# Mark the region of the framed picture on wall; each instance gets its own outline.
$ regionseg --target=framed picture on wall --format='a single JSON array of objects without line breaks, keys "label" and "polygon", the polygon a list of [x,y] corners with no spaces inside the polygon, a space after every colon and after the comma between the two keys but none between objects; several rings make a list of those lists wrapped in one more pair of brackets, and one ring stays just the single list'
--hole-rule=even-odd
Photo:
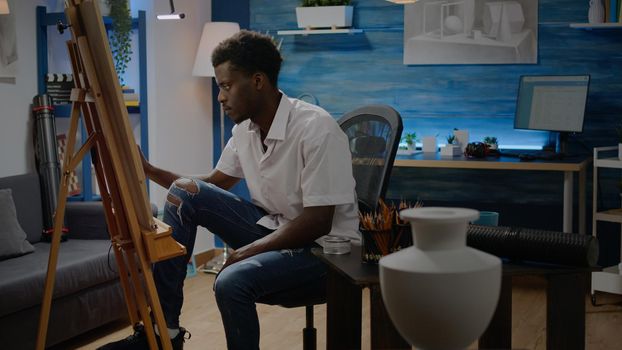
[{"label": "framed picture on wall", "polygon": [[537,51],[538,6],[538,0],[420,0],[415,3],[406,5],[404,11],[404,64],[411,65],[456,64],[536,64],[538,55]]}]

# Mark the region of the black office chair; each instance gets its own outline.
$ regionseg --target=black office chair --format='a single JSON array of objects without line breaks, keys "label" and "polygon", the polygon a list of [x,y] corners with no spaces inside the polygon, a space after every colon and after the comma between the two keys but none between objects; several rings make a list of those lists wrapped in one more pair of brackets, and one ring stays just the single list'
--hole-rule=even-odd
[{"label": "black office chair", "polygon": [[[350,149],[352,154],[353,174],[356,181],[356,191],[359,207],[362,212],[370,211],[375,209],[379,199],[383,198],[387,188],[393,163],[398,147],[403,127],[400,114],[391,107],[384,105],[370,105],[355,110],[344,115],[338,122],[350,141]],[[326,303],[326,293],[325,282],[312,287],[304,286],[263,297],[258,302],[263,304],[278,305],[289,308],[305,306],[306,315],[306,325],[303,331],[303,350],[316,350],[316,330],[314,326],[313,306]]]}]

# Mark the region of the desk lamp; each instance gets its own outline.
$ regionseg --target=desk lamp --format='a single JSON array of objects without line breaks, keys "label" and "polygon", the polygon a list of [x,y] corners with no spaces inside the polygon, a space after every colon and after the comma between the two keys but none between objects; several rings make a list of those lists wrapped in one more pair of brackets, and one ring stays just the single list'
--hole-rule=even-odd
[{"label": "desk lamp", "polygon": [[[228,22],[207,22],[204,26],[196,56],[192,74],[194,76],[215,77],[215,71],[211,61],[211,56],[214,49],[219,43],[235,34],[240,29],[238,23]],[[228,247],[225,243],[222,255],[217,256],[208,262],[207,262],[203,271],[209,273],[218,273],[222,268],[228,256]],[[222,153],[225,146],[225,127],[224,112],[221,105],[219,106],[220,118],[220,145]]]}]

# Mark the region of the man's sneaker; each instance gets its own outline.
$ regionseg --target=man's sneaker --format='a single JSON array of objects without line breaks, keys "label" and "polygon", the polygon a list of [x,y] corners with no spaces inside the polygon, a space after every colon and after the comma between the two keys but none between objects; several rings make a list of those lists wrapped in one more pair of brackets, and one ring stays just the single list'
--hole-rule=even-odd
[{"label": "man's sneaker", "polygon": [[[98,350],[149,350],[149,347],[146,333],[142,324],[138,324],[134,326],[134,333],[126,338],[121,340],[109,343],[97,349]],[[179,333],[176,337],[171,339],[172,346],[173,350],[183,350],[183,345],[186,339],[191,339],[191,334],[184,328],[180,326]],[[159,349],[162,349],[159,336],[156,335],[156,339]]]},{"label": "man's sneaker", "polygon": [[146,333],[142,324],[137,324],[133,327],[135,332],[131,335],[121,340],[109,343],[102,346],[97,349],[98,350],[149,350],[149,347],[147,339]]},{"label": "man's sneaker", "polygon": [[[185,329],[186,328],[180,327],[177,336],[171,339],[172,347],[173,350],[183,350],[184,343],[186,339],[190,339],[192,334]],[[159,337],[158,339],[158,343],[160,346],[159,341]]]}]

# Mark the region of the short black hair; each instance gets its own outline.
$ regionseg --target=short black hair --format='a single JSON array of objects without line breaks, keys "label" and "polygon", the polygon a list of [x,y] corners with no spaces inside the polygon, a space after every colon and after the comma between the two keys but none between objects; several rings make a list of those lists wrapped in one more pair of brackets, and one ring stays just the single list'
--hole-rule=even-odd
[{"label": "short black hair", "polygon": [[238,69],[250,75],[257,72],[262,72],[266,74],[274,87],[277,87],[277,82],[282,60],[280,53],[271,37],[255,32],[246,30],[242,30],[220,43],[214,50],[211,57],[213,66],[216,67],[228,61],[236,69]]}]

